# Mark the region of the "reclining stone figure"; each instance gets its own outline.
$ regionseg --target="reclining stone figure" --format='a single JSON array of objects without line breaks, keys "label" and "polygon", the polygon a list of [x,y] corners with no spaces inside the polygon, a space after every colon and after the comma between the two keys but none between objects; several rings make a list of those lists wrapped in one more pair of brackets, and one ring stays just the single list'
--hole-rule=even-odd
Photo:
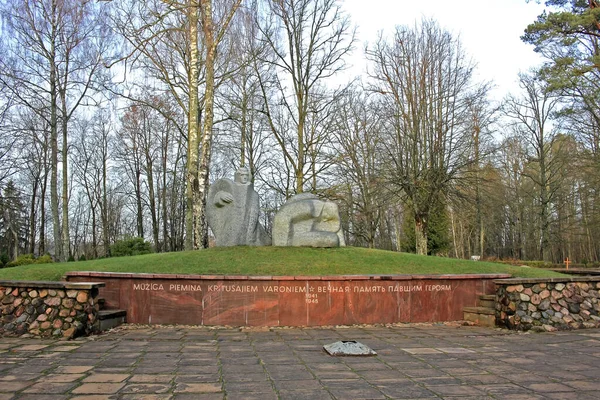
[{"label": "reclining stone figure", "polygon": [[339,211],[335,203],[322,200],[312,193],[301,193],[290,198],[275,215],[272,234],[274,246],[298,246],[321,247],[335,247],[346,246],[341,226]]}]

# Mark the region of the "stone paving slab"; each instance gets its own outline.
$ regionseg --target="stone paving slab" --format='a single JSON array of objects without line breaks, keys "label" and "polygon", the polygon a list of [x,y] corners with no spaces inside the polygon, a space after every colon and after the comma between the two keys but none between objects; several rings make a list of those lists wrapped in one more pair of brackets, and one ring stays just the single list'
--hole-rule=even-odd
[{"label": "stone paving slab", "polygon": [[[410,324],[404,325],[321,328],[269,328],[153,327],[127,325],[105,334],[68,342],[27,338],[0,338],[0,400],[109,399],[117,400],[254,399],[514,399],[597,399],[600,388],[597,378],[600,374],[600,329],[547,333],[522,333],[504,330],[463,326],[456,324]],[[341,340],[358,340],[379,353],[372,357],[335,357],[327,354],[321,346]]]}]

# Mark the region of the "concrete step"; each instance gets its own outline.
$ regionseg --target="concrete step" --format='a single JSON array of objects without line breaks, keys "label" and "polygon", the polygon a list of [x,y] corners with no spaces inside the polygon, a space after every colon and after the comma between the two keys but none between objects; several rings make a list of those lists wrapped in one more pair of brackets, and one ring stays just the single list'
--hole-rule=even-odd
[{"label": "concrete step", "polygon": [[493,308],[483,307],[463,307],[463,319],[466,321],[472,322],[479,326],[491,327],[495,327],[495,311]]},{"label": "concrete step", "polygon": [[495,315],[495,311],[493,308],[485,307],[464,307],[463,310],[465,312],[478,313],[488,315]]},{"label": "concrete step", "polygon": [[485,307],[495,309],[496,302],[496,298],[495,295],[480,295],[478,303],[479,307]]},{"label": "concrete step", "polygon": [[105,331],[111,329],[120,325],[126,322],[126,310],[101,310],[98,314],[98,318],[95,325],[97,331]]}]

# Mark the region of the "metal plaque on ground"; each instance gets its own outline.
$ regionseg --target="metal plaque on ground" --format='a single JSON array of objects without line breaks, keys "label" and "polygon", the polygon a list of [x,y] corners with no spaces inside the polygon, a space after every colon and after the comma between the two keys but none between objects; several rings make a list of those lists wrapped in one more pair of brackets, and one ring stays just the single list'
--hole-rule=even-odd
[{"label": "metal plaque on ground", "polygon": [[374,356],[378,354],[367,346],[359,342],[355,341],[339,341],[322,347],[329,354],[333,356]]}]

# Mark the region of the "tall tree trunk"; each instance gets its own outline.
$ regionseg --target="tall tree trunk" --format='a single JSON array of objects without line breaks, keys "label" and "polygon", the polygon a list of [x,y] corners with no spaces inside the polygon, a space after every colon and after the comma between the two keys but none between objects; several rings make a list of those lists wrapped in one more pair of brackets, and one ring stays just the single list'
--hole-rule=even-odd
[{"label": "tall tree trunk", "polygon": [[[186,195],[182,196],[177,189],[177,185],[170,185],[170,195],[171,201],[169,205],[169,216],[171,237],[170,240],[170,247],[172,251],[187,249],[187,237],[186,235],[188,207]],[[179,143],[175,165],[171,173],[173,183],[174,182],[179,182],[177,165],[179,163],[182,147]],[[184,219],[179,211],[180,209],[185,210],[185,217]],[[184,175],[184,180],[187,170],[187,166]]]},{"label": "tall tree trunk", "polygon": [[[212,152],[214,113],[215,77],[215,66],[217,54],[217,45],[222,38],[235,12],[242,0],[236,0],[229,13],[223,21],[221,29],[216,36],[213,18],[212,0],[201,0],[200,5],[204,44],[206,49],[205,62],[205,88],[203,108],[204,116],[201,138],[198,134],[199,126],[198,120],[199,112],[197,65],[199,55],[197,35],[198,16],[197,11],[197,3],[192,0],[189,19],[190,25],[190,62],[191,66],[190,81],[190,109],[188,143],[188,188],[192,189],[187,196],[188,204],[192,200],[191,218],[194,224],[186,226],[186,231],[193,234],[192,240],[188,237],[187,247],[191,246],[195,249],[208,248],[208,228],[205,215],[206,201],[206,195],[209,184],[209,170]],[[202,154],[198,158],[198,145],[201,141]]]},{"label": "tall tree trunk", "polygon": [[477,240],[479,256],[483,258],[484,256],[484,237],[485,235],[482,211],[481,181],[480,175],[481,173],[480,164],[480,135],[481,129],[479,125],[479,121],[475,116],[474,121],[474,138],[475,160],[475,181],[476,189],[476,214],[478,234]]},{"label": "tall tree trunk", "polygon": [[539,158],[539,165],[540,173],[539,177],[540,183],[540,241],[539,256],[541,261],[550,261],[549,236],[549,219],[548,210],[549,206],[548,191],[547,187],[548,181],[547,174],[548,176],[546,157],[546,145],[544,139],[544,133],[540,131]]},{"label": "tall tree trunk", "polygon": [[451,208],[450,211],[451,222],[451,226],[453,242],[455,257],[456,258],[458,258],[457,235],[455,224],[455,215],[454,208]]},{"label": "tall tree trunk", "polygon": [[420,255],[428,255],[427,232],[427,221],[426,217],[422,215],[416,214],[415,217],[415,231],[416,249],[416,253]]},{"label": "tall tree trunk", "polygon": [[209,169],[212,152],[212,129],[214,121],[215,68],[217,46],[214,35],[214,28],[212,16],[212,1],[208,0],[204,0],[201,5],[202,9],[202,22],[204,38],[204,42],[207,49],[205,61],[205,83],[204,110],[204,116],[202,134],[202,155],[199,167],[198,197],[194,205],[194,214],[198,223],[196,227],[197,242],[196,243],[197,248],[208,248],[208,228],[206,223],[205,208],[205,201],[209,183]]},{"label": "tall tree trunk", "polygon": [[461,244],[460,247],[460,253],[459,258],[464,259],[466,258],[465,252],[471,251],[470,250],[470,246],[468,238],[465,241],[465,236],[467,236],[465,233],[465,229],[464,224],[462,219],[460,220],[459,221],[459,240]]},{"label": "tall tree trunk", "polygon": [[144,237],[143,216],[142,198],[141,187],[141,172],[138,165],[136,165],[135,178],[136,207],[137,209],[137,235],[142,238]]},{"label": "tall tree trunk", "polygon": [[[242,85],[243,89],[242,99],[241,106],[241,129],[240,152],[240,167],[244,167],[246,163],[246,159],[247,133],[248,103],[248,95],[246,91],[247,80],[247,76],[244,74]],[[251,167],[252,180],[254,178],[254,172]]]},{"label": "tall tree trunk", "polygon": [[109,258],[110,254],[109,235],[108,216],[107,186],[107,148],[105,143],[102,171],[102,191],[101,208],[102,230],[104,250],[104,255]]},{"label": "tall tree trunk", "polygon": [[152,225],[153,239],[155,243],[157,253],[160,252],[159,231],[159,223],[157,219],[157,211],[155,193],[154,179],[153,174],[153,167],[150,154],[147,153],[147,174],[149,193],[149,201],[151,217]]},{"label": "tall tree trunk", "polygon": [[58,103],[57,84],[58,74],[56,64],[55,33],[57,29],[57,23],[56,19],[57,7],[56,0],[52,0],[52,31],[51,35],[52,39],[50,46],[50,78],[50,123],[51,171],[50,193],[51,197],[51,211],[53,223],[53,234],[55,257],[59,262],[63,260],[62,252],[63,248],[62,244],[59,209],[58,182]]},{"label": "tall tree trunk", "polygon": [[163,233],[163,247],[162,251],[173,251],[172,247],[170,246],[169,237],[169,232],[167,200],[166,172],[163,172],[163,182],[161,190],[161,194],[162,200],[161,206]]},{"label": "tall tree trunk", "polygon": [[162,182],[160,190],[160,195],[162,200],[161,203],[162,225],[163,229],[163,246],[162,251],[171,251],[172,249],[169,242],[168,219],[167,196],[167,164],[168,154],[169,132],[169,128],[167,125],[167,131],[165,134],[164,143],[162,147],[162,158],[161,162],[162,172],[161,180]]},{"label": "tall tree trunk", "polygon": [[92,207],[90,211],[91,211],[92,217],[92,256],[94,259],[98,258],[98,254],[97,233],[97,226],[96,207]]},{"label": "tall tree trunk", "polygon": [[19,243],[18,232],[12,225],[9,229],[11,236],[12,246],[13,246],[12,250],[13,256],[13,260],[16,260],[19,254]]},{"label": "tall tree trunk", "polygon": [[68,185],[68,130],[67,125],[68,121],[66,99],[66,93],[61,90],[61,96],[63,117],[61,125],[62,127],[62,205],[62,243],[63,247],[62,254],[62,260],[67,261],[70,256],[70,243],[69,220],[68,204],[69,200]]},{"label": "tall tree trunk", "polygon": [[[40,198],[40,217],[39,240],[39,255],[44,255],[46,252],[46,210],[45,201],[47,189],[48,172],[45,164],[44,169],[45,167],[44,177],[42,183]],[[46,161],[44,158],[44,162]]]},{"label": "tall tree trunk", "polygon": [[36,207],[37,195],[39,183],[39,176],[34,178],[34,183],[33,185],[31,199],[30,216],[29,239],[28,237],[29,244],[29,248],[28,252],[33,255],[35,254],[35,249],[36,227]]},{"label": "tall tree trunk", "polygon": [[480,248],[480,255],[483,259],[484,256],[485,242],[485,228],[483,222],[480,222],[480,236],[479,240]]},{"label": "tall tree trunk", "polygon": [[400,252],[402,248],[402,235],[403,218],[404,212],[399,210],[398,206],[394,208],[395,230],[396,251]]},{"label": "tall tree trunk", "polygon": [[186,175],[186,239],[185,246],[186,250],[197,249],[196,226],[199,222],[196,218],[199,187],[198,173],[199,129],[198,123],[199,119],[198,78],[199,49],[198,36],[198,0],[190,0],[188,4],[189,37],[190,49],[189,94],[188,117],[188,141]]},{"label": "tall tree trunk", "polygon": [[298,94],[298,106],[299,116],[297,132],[298,148],[298,158],[296,166],[296,193],[303,193],[304,181],[304,160],[305,156],[304,151],[304,129],[306,116],[302,109],[304,108],[303,99],[301,95],[302,94]]},{"label": "tall tree trunk", "polygon": [[526,236],[524,223],[525,217],[524,207],[520,205],[519,216],[519,226],[518,235],[519,241],[517,258],[520,260],[526,260],[527,255],[526,246]]}]

